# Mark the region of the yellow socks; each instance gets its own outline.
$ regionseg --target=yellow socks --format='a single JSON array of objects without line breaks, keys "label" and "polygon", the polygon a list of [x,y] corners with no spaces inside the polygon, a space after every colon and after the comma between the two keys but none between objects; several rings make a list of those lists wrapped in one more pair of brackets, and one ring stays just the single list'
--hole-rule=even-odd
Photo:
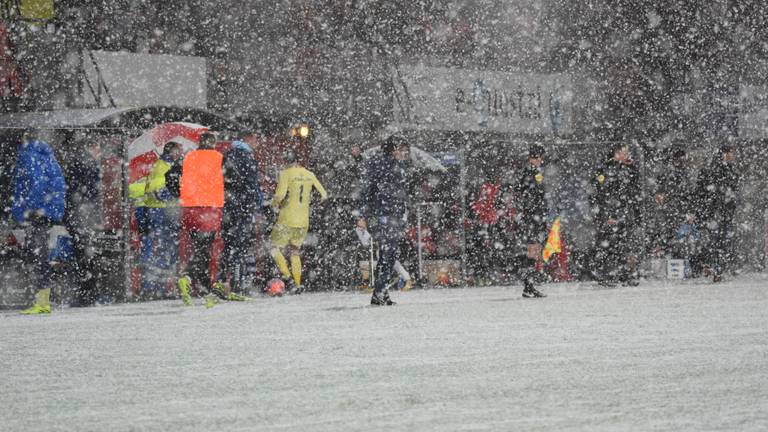
[{"label": "yellow socks", "polygon": [[282,253],[278,248],[274,248],[271,252],[271,256],[272,256],[277,266],[283,277],[286,281],[290,276],[290,271],[288,267],[288,264],[286,259]]},{"label": "yellow socks", "polygon": [[290,255],[290,269],[286,259],[282,252],[277,248],[272,248],[271,254],[284,280],[292,278],[296,286],[300,286],[302,278],[302,265],[300,255]]},{"label": "yellow socks", "polygon": [[299,255],[293,255],[290,257],[291,265],[291,270],[294,282],[297,287],[301,285],[302,272],[302,268],[301,259]]}]

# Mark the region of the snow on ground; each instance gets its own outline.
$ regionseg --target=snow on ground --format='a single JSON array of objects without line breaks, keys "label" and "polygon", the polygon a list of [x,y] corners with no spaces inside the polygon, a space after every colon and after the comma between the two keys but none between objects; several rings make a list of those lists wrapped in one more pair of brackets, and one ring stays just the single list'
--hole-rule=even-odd
[{"label": "snow on ground", "polygon": [[519,287],[418,290],[393,295],[401,304],[390,308],[366,308],[367,293],[320,293],[218,305],[212,309],[183,307],[179,301],[170,301],[59,310],[47,317],[0,313],[0,427],[3,431],[42,430],[114,431],[166,430],[351,431],[484,431],[543,430],[618,431],[679,430],[768,431],[768,277],[759,274],[716,285],[703,282],[646,282],[635,288],[598,289],[594,284],[562,284],[543,287],[551,296],[542,300],[521,299]]}]

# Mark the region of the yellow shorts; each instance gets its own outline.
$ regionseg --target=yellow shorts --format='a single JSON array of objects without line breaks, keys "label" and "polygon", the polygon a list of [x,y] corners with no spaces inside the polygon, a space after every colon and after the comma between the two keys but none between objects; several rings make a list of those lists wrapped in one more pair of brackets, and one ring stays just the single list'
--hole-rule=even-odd
[{"label": "yellow shorts", "polygon": [[283,248],[289,244],[297,248],[302,246],[308,232],[308,228],[306,227],[301,228],[289,227],[279,224],[275,224],[271,233],[271,242],[274,247]]}]

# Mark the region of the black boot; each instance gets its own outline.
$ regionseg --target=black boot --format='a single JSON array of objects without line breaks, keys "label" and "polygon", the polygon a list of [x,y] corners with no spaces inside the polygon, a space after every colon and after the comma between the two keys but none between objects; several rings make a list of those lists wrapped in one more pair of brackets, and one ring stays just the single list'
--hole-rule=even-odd
[{"label": "black boot", "polygon": [[382,293],[373,292],[371,299],[371,305],[378,306],[391,306],[397,304],[392,301],[387,290]]},{"label": "black boot", "polygon": [[532,282],[529,280],[524,280],[524,289],[522,295],[525,298],[543,298],[547,296],[545,294],[535,289]]},{"label": "black boot", "polygon": [[290,295],[298,295],[302,294],[305,290],[304,285],[296,285],[292,278],[289,278],[286,284],[287,292]]}]

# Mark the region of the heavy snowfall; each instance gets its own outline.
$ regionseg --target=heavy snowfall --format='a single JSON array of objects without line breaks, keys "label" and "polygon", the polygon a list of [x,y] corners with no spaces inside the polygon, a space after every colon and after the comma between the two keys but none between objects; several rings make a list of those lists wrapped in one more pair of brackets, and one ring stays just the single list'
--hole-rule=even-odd
[{"label": "heavy snowfall", "polygon": [[768,9],[762,0],[389,0],[165,0],[18,0],[0,5],[0,430],[768,430],[767,311],[768,216]]}]

